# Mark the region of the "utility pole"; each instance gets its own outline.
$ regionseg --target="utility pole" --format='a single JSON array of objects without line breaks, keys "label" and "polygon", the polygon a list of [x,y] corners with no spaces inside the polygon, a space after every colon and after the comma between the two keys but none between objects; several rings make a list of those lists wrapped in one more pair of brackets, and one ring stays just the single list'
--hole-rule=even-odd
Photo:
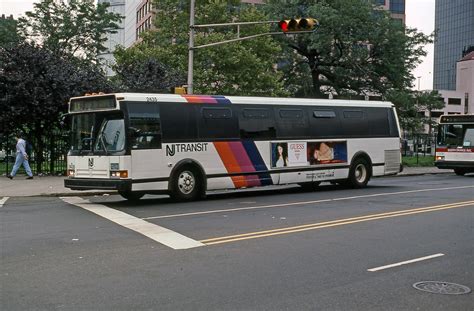
[{"label": "utility pole", "polygon": [[193,94],[193,71],[194,49],[194,34],[195,30],[194,26],[195,20],[195,0],[191,0],[190,3],[190,27],[189,31],[188,62],[188,70],[187,89],[187,93],[189,94]]}]

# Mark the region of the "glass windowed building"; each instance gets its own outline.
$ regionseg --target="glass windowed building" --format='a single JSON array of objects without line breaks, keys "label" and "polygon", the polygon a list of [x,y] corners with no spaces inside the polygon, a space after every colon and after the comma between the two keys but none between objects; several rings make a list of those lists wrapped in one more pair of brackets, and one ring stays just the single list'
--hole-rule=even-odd
[{"label": "glass windowed building", "polygon": [[434,65],[433,88],[439,90],[456,90],[456,63],[461,59],[468,50],[470,46],[474,46],[474,0],[436,0],[435,9],[435,22],[436,38],[434,46]]},{"label": "glass windowed building", "polygon": [[406,17],[405,14],[405,4],[406,0],[375,0],[375,3],[383,7],[383,8],[391,13],[392,18],[398,21],[402,24],[405,24]]}]

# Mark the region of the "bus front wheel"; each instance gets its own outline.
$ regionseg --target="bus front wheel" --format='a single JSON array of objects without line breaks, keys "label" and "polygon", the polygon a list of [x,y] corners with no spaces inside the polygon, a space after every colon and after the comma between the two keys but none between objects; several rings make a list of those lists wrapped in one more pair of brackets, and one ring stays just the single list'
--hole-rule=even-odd
[{"label": "bus front wheel", "polygon": [[182,201],[188,201],[197,199],[201,195],[202,181],[200,176],[194,168],[188,166],[181,168],[172,176],[171,183],[170,196],[174,199]]},{"label": "bus front wheel", "polygon": [[464,169],[456,168],[458,169],[454,169],[455,174],[459,176],[463,176],[467,173],[466,172]]},{"label": "bus front wheel", "polygon": [[139,193],[130,191],[119,191],[118,193],[124,198],[127,200],[132,201],[136,201],[142,198],[144,195],[143,193]]},{"label": "bus front wheel", "polygon": [[370,165],[366,159],[362,158],[357,158],[352,164],[350,169],[348,178],[344,184],[352,188],[365,188],[370,179],[371,175],[371,170]]}]

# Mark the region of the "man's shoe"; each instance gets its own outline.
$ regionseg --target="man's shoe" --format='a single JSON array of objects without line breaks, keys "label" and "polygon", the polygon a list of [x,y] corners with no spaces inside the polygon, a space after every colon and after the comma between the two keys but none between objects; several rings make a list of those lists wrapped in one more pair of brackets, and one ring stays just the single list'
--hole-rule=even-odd
[{"label": "man's shoe", "polygon": [[33,179],[33,176],[30,176],[26,178],[28,180]]},{"label": "man's shoe", "polygon": [[9,173],[7,176],[9,179],[13,179],[13,175],[12,177]]}]

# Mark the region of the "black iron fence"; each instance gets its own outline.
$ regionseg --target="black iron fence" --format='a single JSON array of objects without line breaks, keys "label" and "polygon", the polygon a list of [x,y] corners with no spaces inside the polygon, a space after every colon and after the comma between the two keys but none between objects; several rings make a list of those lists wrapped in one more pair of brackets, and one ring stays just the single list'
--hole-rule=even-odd
[{"label": "black iron fence", "polygon": [[[34,175],[65,175],[67,167],[66,157],[69,146],[69,136],[67,132],[62,131],[54,131],[41,138],[42,142],[41,143],[33,136],[26,135],[25,140],[31,144],[32,149],[29,156],[29,163]],[[15,162],[16,152],[16,141],[14,135],[4,135],[1,137],[0,152],[0,175],[4,176],[10,173]],[[22,166],[17,174],[23,174],[24,170]],[[41,153],[40,149],[43,149]]]},{"label": "black iron fence", "polygon": [[425,156],[434,155],[435,150],[436,138],[436,134],[431,135],[425,134],[417,134],[409,135],[405,134],[403,140],[402,138],[402,143],[401,148],[403,156],[414,156],[421,155]]}]

